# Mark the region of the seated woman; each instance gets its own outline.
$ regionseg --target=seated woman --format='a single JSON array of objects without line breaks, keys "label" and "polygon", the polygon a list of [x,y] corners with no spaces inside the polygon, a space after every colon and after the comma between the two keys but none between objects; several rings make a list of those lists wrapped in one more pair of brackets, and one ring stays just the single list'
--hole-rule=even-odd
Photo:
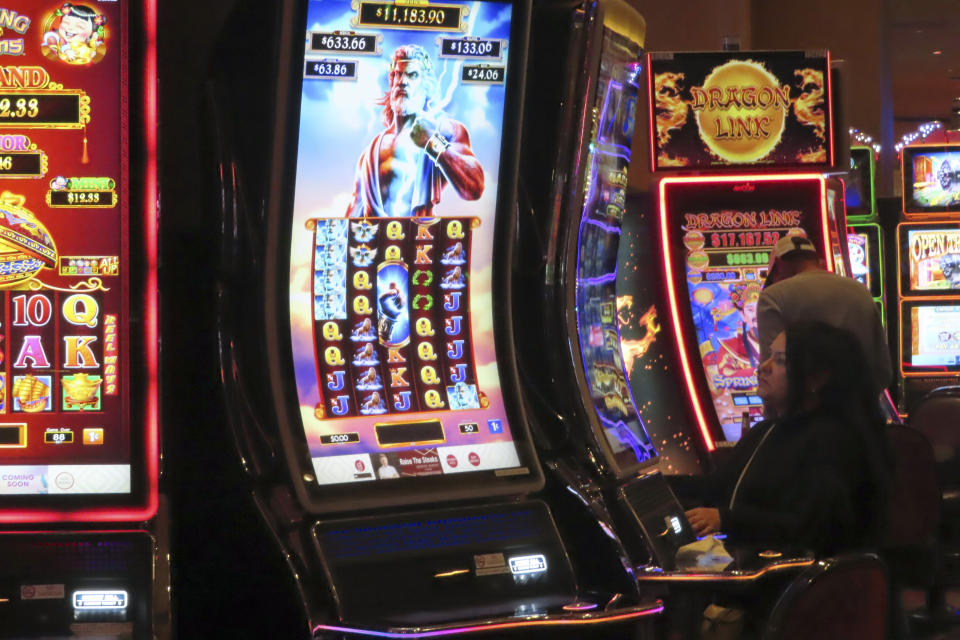
[{"label": "seated woman", "polygon": [[764,401],[766,419],[753,427],[733,449],[727,463],[709,476],[669,478],[680,499],[695,497],[707,506],[690,509],[686,515],[698,536],[723,531],[732,545],[804,548],[821,555],[875,546],[882,531],[888,465],[878,407],[858,341],[849,332],[819,322],[790,327],[773,340],[770,357],[758,367],[758,392]]}]

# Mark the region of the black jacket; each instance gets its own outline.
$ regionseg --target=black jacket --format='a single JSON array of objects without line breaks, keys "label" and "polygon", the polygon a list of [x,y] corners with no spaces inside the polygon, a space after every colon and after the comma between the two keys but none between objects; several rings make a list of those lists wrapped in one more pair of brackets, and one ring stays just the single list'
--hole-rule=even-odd
[{"label": "black jacket", "polygon": [[874,546],[879,538],[884,511],[883,466],[879,432],[874,436],[868,428],[858,429],[820,411],[758,423],[744,436],[731,453],[729,460],[712,475],[691,477],[670,477],[670,484],[681,500],[693,498],[719,510],[722,530],[733,544],[805,548],[821,555]]}]

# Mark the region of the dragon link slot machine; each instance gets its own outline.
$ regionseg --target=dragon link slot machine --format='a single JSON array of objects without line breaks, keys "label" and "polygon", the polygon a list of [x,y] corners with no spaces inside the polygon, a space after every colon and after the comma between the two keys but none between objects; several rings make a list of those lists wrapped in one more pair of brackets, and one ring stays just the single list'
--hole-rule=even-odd
[{"label": "dragon link slot machine", "polygon": [[154,4],[123,1],[73,3],[5,0],[0,8],[0,352],[0,638],[55,637],[152,638],[169,636],[169,607],[165,512],[158,507],[159,443],[158,430],[156,96]]},{"label": "dragon link slot machine", "polygon": [[[245,91],[249,77],[230,80],[242,53],[234,49],[220,57],[229,63],[214,83],[212,119],[225,237],[221,297],[221,351],[227,408],[252,479],[253,493],[297,579],[309,628],[316,638],[371,634],[381,637],[530,633],[559,638],[569,628],[575,636],[621,627],[640,635],[662,609],[661,602],[582,589],[547,503],[530,496],[545,483],[528,425],[525,391],[518,378],[512,335],[511,277],[515,243],[517,166],[532,6],[528,2],[399,3],[359,0],[289,0],[280,5],[278,56],[264,72],[274,86],[273,128],[262,135],[233,136],[231,127],[249,119],[233,96]],[[253,23],[242,28],[262,29],[263,8],[251,5]],[[262,264],[253,292],[244,269]],[[228,44],[242,27],[230,27]]]},{"label": "dragon link slot machine", "polygon": [[737,442],[743,429],[762,418],[762,403],[756,392],[756,371],[759,361],[756,305],[767,274],[771,250],[781,237],[800,234],[812,240],[827,270],[847,273],[842,182],[819,173],[834,165],[830,61],[828,52],[753,52],[655,53],[648,55],[651,135],[651,168],[656,172],[672,172],[657,183],[660,230],[670,315],[686,390],[707,452]]},{"label": "dragon link slot machine", "polygon": [[905,220],[897,226],[899,317],[900,331],[899,348],[901,396],[900,411],[907,412],[927,392],[937,387],[957,384],[960,373],[960,143],[910,145],[902,149],[903,213]]}]

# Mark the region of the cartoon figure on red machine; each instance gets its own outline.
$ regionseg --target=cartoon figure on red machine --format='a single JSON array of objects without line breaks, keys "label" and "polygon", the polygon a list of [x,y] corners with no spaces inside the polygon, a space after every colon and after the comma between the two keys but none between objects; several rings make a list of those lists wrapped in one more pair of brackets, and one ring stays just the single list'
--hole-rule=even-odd
[{"label": "cartoon figure on red machine", "polygon": [[45,56],[51,59],[58,59],[71,65],[84,65],[99,61],[106,54],[106,16],[83,4],[65,3],[52,14],[45,23],[42,44],[42,49]]},{"label": "cartoon figure on red machine", "polygon": [[[711,310],[714,320],[715,332],[709,337],[712,351],[704,356],[704,363],[708,365],[715,364],[719,374],[726,377],[753,376],[759,363],[759,341],[757,325],[757,305],[760,293],[760,284],[751,283],[733,286],[730,291],[730,298],[733,308],[724,313],[724,309],[719,304]],[[739,323],[733,334],[723,337],[719,327],[734,311],[739,312]]]},{"label": "cartoon figure on red machine", "polygon": [[422,217],[431,215],[434,206],[440,202],[442,193],[448,182],[463,200],[478,200],[484,191],[484,171],[471,146],[468,132],[463,124],[451,118],[436,106],[437,79],[433,62],[425,49],[419,45],[407,44],[397,48],[392,55],[389,70],[389,88],[376,104],[383,106],[382,123],[385,129],[374,138],[361,155],[357,165],[354,193],[345,215],[351,217]]}]

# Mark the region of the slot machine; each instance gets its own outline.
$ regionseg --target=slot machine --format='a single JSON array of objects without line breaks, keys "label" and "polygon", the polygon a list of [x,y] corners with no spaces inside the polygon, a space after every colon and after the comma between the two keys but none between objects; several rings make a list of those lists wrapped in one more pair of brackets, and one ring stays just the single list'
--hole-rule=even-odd
[{"label": "slot machine", "polygon": [[0,11],[0,319],[3,337],[0,353],[0,638],[53,637],[165,638],[170,636],[169,578],[166,510],[159,491],[157,216],[156,3],[150,2],[61,3],[9,0]]},{"label": "slot machine", "polygon": [[676,339],[684,384],[705,449],[712,452],[719,446],[733,446],[745,428],[762,418],[762,402],[756,393],[756,368],[760,362],[755,309],[766,276],[771,249],[781,237],[798,234],[812,239],[827,270],[848,274],[842,181],[820,174],[834,163],[833,111],[829,52],[792,52],[652,53],[648,57],[651,135],[651,165],[656,172],[671,172],[657,184],[657,202],[670,320]]},{"label": "slot machine", "polygon": [[897,227],[899,350],[901,397],[900,410],[905,413],[927,392],[937,387],[956,384],[960,371],[960,269],[960,143],[910,145],[903,148],[900,156],[903,185],[903,221]]},{"label": "slot machine", "polygon": [[[529,633],[647,633],[663,603],[594,583],[586,590],[547,504],[534,495],[545,483],[530,431],[526,393],[519,379],[511,331],[517,310],[511,294],[515,249],[517,159],[528,65],[531,4],[524,2],[443,2],[412,5],[388,2],[287,1],[277,7],[277,59],[245,65],[235,37],[264,24],[263,8],[250,5],[250,23],[228,29],[219,59],[225,64],[214,84],[211,114],[224,227],[219,329],[226,407],[251,479],[252,493],[296,580],[310,633],[317,637],[375,635],[383,637]],[[255,100],[239,100],[251,79],[271,87],[270,126],[238,136]]]},{"label": "slot machine", "polygon": [[[673,377],[663,365],[663,354],[669,342],[661,332],[660,303],[647,288],[631,294],[629,303],[619,297],[623,229],[640,214],[629,206],[626,191],[639,86],[644,70],[643,45],[646,24],[638,13],[616,1],[584,4],[573,16],[562,10],[538,16],[532,35],[532,67],[540,71],[529,81],[520,180],[520,243],[515,292],[516,305],[527,310],[514,324],[522,383],[529,389],[536,436],[548,470],[548,488],[566,539],[576,540],[573,562],[588,565],[601,557],[616,557],[630,569],[628,581],[635,584],[634,566],[651,561],[649,543],[659,541],[645,534],[632,506],[656,496],[636,487],[636,480],[662,462],[657,449],[669,430],[685,422],[684,406],[675,404],[677,423],[671,423],[671,410],[648,395],[655,385],[672,390]],[[627,346],[622,342],[621,329],[635,302],[646,329]],[[680,470],[699,469],[699,458],[690,446],[677,448],[673,460]],[[630,372],[639,369],[646,386],[631,388]]]},{"label": "slot machine", "polygon": [[[522,384],[530,389],[535,431],[547,471],[551,500],[566,539],[577,539],[571,559],[585,563],[618,554],[642,593],[667,594],[667,613],[683,611],[693,590],[723,590],[738,580],[742,591],[773,588],[760,577],[811,564],[812,558],[771,551],[772,563],[745,549],[727,573],[701,574],[676,562],[679,548],[697,539],[663,475],[702,472],[709,462],[692,436],[693,414],[677,391],[683,384],[673,355],[675,332],[662,290],[662,245],[656,218],[640,198],[625,195],[636,104],[644,63],[641,38],[607,13],[583,17],[581,30],[567,39],[557,37],[553,24],[538,21],[533,33],[533,67],[544,70],[549,59],[553,68],[538,74],[527,87],[538,98],[527,103],[528,114],[557,113],[542,105],[575,103],[577,108],[525,128],[521,176],[520,255],[516,291],[517,305],[537,301],[528,318],[518,319],[515,329]],[[784,201],[808,191],[803,202],[824,228],[828,220],[827,179],[817,174],[813,188],[805,184],[782,195]],[[820,234],[822,252],[832,257],[839,249],[838,235]],[[680,612],[664,624],[675,632],[690,621]],[[595,75],[583,61],[595,58],[601,72]],[[557,42],[556,49],[536,47],[537,42]],[[599,526],[606,536],[588,537]],[[597,54],[579,56],[580,48]]]},{"label": "slot machine", "polygon": [[845,200],[848,220],[847,238],[851,270],[850,275],[866,286],[870,291],[881,312],[881,317],[886,324],[886,293],[884,259],[884,232],[879,222],[875,193],[875,159],[873,149],[865,146],[851,146],[850,151],[850,168],[845,182],[846,192]]}]

